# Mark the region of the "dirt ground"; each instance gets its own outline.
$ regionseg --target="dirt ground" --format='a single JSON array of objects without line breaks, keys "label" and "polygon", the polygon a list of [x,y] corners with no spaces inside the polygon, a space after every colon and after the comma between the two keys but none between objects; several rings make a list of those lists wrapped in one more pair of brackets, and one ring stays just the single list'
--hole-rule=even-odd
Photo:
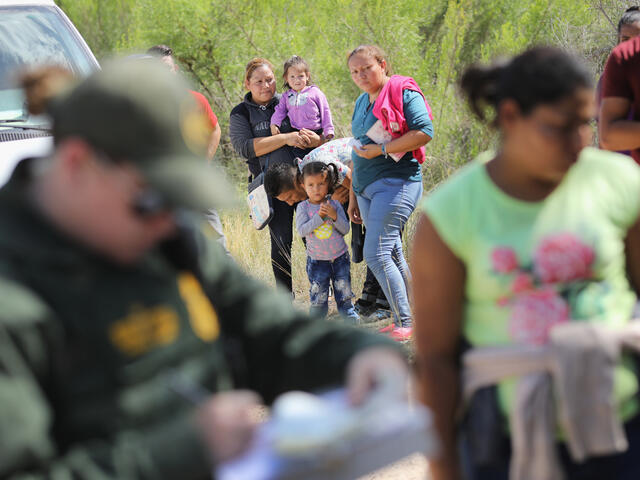
[{"label": "dirt ground", "polygon": [[[376,471],[366,476],[360,478],[359,480],[427,480],[429,477],[427,460],[423,454],[416,453],[382,469]],[[371,323],[365,323],[361,326],[368,329],[377,329],[389,323],[389,320],[383,320],[383,321]],[[410,358],[412,355],[412,348],[410,344],[406,344]]]},{"label": "dirt ground", "polygon": [[426,480],[429,478],[428,469],[428,464],[426,458],[420,454],[415,454],[400,461],[360,478],[359,480]]}]

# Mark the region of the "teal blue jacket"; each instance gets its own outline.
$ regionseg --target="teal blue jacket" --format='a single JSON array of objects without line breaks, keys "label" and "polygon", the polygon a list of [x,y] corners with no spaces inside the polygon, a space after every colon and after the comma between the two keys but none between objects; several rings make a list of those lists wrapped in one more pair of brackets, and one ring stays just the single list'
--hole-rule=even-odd
[{"label": "teal blue jacket", "polygon": [[[422,177],[420,164],[409,151],[397,162],[382,155],[369,159],[358,156],[354,149],[352,153],[353,171],[352,186],[356,194],[361,195],[366,187],[373,182],[382,178],[399,178],[409,181],[421,181]],[[433,139],[433,124],[429,117],[422,95],[416,91],[406,90],[403,93],[403,101],[404,113],[410,130],[419,130]],[[353,137],[364,145],[374,143],[366,134],[373,125],[379,121],[372,113],[376,102],[370,103],[368,93],[363,93],[358,98],[355,105],[351,123]]]}]

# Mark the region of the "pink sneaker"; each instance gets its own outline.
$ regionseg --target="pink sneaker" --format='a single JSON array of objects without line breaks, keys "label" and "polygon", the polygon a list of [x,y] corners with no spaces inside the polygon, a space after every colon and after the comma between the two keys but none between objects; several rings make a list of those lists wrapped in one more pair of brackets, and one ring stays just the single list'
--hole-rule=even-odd
[{"label": "pink sneaker", "polygon": [[392,323],[388,325],[379,329],[378,332],[381,333],[388,333],[392,332],[396,328],[394,323]]},{"label": "pink sneaker", "polygon": [[412,337],[412,327],[397,327],[393,329],[389,337],[397,341],[409,341]]}]

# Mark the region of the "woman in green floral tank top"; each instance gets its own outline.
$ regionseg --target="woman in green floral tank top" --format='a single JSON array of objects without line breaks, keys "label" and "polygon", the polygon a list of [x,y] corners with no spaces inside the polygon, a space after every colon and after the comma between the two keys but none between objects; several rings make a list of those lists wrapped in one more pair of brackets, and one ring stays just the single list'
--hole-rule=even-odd
[{"label": "woman in green floral tank top", "polygon": [[[430,466],[435,480],[463,478],[507,479],[511,455],[508,434],[514,430],[505,419],[514,409],[516,380],[500,381],[493,390],[497,415],[493,426],[506,448],[498,458],[478,460],[476,450],[458,460],[455,415],[460,403],[460,345],[475,349],[516,345],[525,349],[547,345],[552,327],[568,322],[591,322],[619,328],[630,321],[636,300],[635,287],[640,284],[640,169],[628,158],[588,147],[592,141],[591,120],[595,114],[591,74],[574,58],[558,49],[537,47],[499,65],[469,67],[460,82],[475,114],[484,120],[490,110],[501,139],[497,151],[484,153],[461,169],[423,201],[412,256],[415,328],[422,398],[432,408],[443,443],[443,454]],[[640,423],[637,419],[637,380],[633,368],[623,364],[613,368],[613,395],[618,418],[626,423],[629,448],[625,454],[602,456],[579,463],[568,457],[565,444],[559,441],[561,466],[568,478],[640,478]],[[531,478],[542,478],[539,472],[529,472]]]}]

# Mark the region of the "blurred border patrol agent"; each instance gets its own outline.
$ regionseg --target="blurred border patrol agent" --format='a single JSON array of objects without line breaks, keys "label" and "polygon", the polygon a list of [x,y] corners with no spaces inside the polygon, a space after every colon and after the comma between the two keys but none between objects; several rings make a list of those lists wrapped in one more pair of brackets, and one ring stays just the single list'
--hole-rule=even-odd
[{"label": "blurred border patrol agent", "polygon": [[199,130],[197,106],[179,78],[154,61],[119,61],[115,61],[49,102],[56,148],[50,158],[27,159],[20,163],[0,195],[0,478],[55,478],[210,478],[212,463],[235,456],[247,446],[256,424],[250,413],[261,395],[267,403],[284,390],[313,388],[344,382],[353,403],[363,402],[380,375],[406,376],[404,357],[389,340],[362,331],[311,318],[293,308],[289,299],[242,273],[217,244],[202,237],[181,209],[202,210],[223,206],[233,196],[231,187],[189,147]]}]

